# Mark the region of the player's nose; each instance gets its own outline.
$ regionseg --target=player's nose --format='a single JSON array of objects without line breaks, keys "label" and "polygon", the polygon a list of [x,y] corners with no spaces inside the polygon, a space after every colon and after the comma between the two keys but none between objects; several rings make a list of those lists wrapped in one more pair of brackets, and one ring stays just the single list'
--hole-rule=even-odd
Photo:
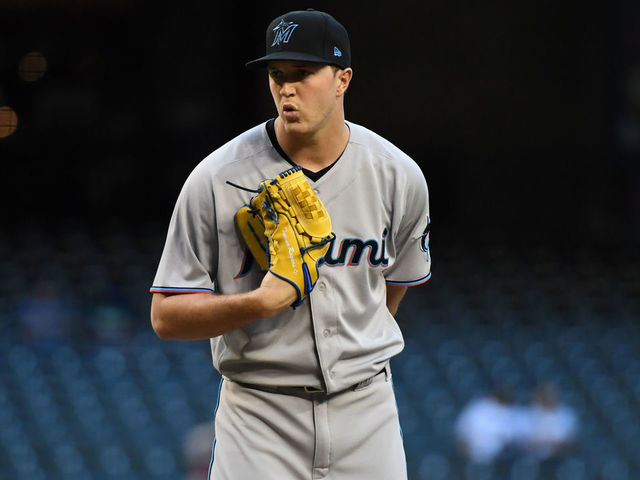
[{"label": "player's nose", "polygon": [[283,82],[280,87],[280,94],[287,97],[291,96],[295,94],[295,88],[291,82]]}]

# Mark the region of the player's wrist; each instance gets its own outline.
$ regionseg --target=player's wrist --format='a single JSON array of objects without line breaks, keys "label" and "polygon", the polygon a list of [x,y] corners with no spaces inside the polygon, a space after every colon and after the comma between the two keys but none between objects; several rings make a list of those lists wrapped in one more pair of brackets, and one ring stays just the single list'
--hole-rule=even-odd
[{"label": "player's wrist", "polygon": [[298,294],[296,289],[288,282],[277,277],[270,272],[267,272],[260,286],[255,292],[258,296],[263,311],[269,316],[274,315],[284,310],[292,304],[298,299]]}]

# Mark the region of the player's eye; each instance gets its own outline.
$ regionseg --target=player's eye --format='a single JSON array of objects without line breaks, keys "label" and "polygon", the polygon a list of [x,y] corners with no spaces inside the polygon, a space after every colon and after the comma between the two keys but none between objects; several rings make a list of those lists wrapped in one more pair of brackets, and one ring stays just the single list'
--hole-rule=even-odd
[{"label": "player's eye", "polygon": [[273,80],[277,81],[282,79],[282,72],[277,70],[271,70],[269,71],[269,75]]},{"label": "player's eye", "polygon": [[314,70],[307,68],[300,68],[285,72],[278,70],[270,70],[268,73],[273,81],[280,85],[286,82],[298,82],[302,81],[314,73]]},{"label": "player's eye", "polygon": [[295,81],[298,82],[303,80],[310,76],[313,72],[310,70],[304,69],[300,69],[296,71],[291,75],[291,81]]}]

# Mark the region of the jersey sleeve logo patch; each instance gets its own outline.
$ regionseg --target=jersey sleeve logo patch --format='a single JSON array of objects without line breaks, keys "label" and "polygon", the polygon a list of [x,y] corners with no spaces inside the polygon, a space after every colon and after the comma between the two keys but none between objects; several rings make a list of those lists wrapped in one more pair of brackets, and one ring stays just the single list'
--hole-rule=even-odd
[{"label": "jersey sleeve logo patch", "polygon": [[422,251],[428,254],[429,250],[430,230],[430,218],[431,217],[427,216],[427,224],[423,233],[419,238],[420,238],[420,247]]}]

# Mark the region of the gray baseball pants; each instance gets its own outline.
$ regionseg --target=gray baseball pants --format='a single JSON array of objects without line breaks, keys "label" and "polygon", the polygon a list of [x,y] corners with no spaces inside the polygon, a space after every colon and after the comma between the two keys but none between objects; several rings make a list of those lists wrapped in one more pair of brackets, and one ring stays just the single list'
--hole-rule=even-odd
[{"label": "gray baseball pants", "polygon": [[223,379],[215,421],[215,441],[209,480],[407,480],[406,463],[397,410],[389,369],[373,378],[368,385],[346,390],[328,397],[311,400],[295,396],[267,392],[247,387],[227,379]]}]

